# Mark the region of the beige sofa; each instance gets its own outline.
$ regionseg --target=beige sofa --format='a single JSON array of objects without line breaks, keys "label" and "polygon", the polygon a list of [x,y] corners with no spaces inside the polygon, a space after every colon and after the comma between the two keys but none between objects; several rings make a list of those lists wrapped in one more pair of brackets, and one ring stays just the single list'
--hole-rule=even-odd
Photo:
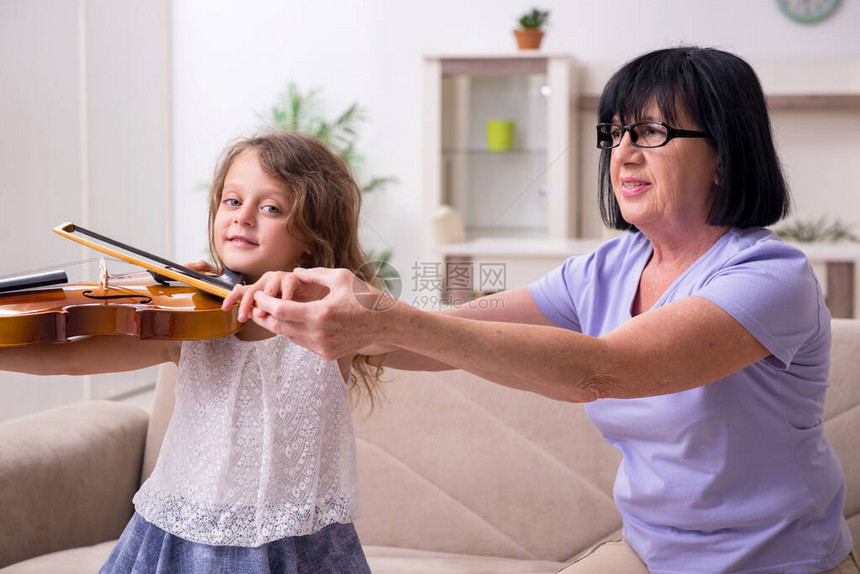
[{"label": "beige sofa", "polygon": [[[610,491],[620,455],[603,441],[580,407],[497,386],[463,372],[415,373],[388,371],[385,404],[369,417],[356,413],[363,516],[357,525],[374,573],[550,573],[597,541],[618,531],[621,525]],[[130,500],[141,478],[152,467],[171,408],[174,368],[165,366],[159,379],[152,419],[135,407],[98,401],[67,407],[0,424],[0,568],[0,573],[93,573],[99,568],[132,512]],[[825,430],[842,462],[849,487],[845,511],[856,540],[860,540],[860,408],[860,320],[833,320],[832,383],[825,418]]]}]

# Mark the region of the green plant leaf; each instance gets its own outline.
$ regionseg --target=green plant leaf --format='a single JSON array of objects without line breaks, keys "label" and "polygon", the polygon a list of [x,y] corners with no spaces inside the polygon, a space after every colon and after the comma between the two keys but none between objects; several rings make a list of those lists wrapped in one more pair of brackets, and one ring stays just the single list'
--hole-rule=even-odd
[{"label": "green plant leaf", "polygon": [[374,191],[380,191],[390,184],[397,183],[398,179],[391,176],[385,177],[374,177],[361,186],[364,193],[370,193]]},{"label": "green plant leaf", "polygon": [[519,22],[522,28],[540,28],[545,24],[549,17],[549,11],[542,11],[536,8],[535,8],[520,17]]},{"label": "green plant leaf", "polygon": [[[289,82],[282,93],[277,94],[275,104],[271,110],[272,127],[278,130],[306,133],[315,137],[324,143],[342,158],[349,168],[356,180],[360,179],[364,158],[356,149],[362,125],[367,122],[367,111],[356,101],[331,120],[323,114],[320,91],[316,89],[304,91],[294,82]],[[361,187],[363,193],[383,190],[386,186],[398,182],[397,178],[391,176],[372,177]],[[391,250],[386,250],[380,253],[369,252],[370,259],[388,262],[391,256]]]},{"label": "green plant leaf", "polygon": [[826,217],[822,217],[816,220],[799,219],[776,228],[774,232],[783,239],[801,242],[814,242],[818,241],[827,242],[845,241],[860,242],[858,238],[853,232],[853,224],[843,222],[837,219],[831,221]]}]

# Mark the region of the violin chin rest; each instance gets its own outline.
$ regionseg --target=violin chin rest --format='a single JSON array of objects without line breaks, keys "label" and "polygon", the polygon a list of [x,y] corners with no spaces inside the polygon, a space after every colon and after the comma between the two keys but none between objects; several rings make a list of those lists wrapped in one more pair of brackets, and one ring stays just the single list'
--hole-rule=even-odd
[{"label": "violin chin rest", "polygon": [[[242,284],[244,280],[242,274],[226,268],[224,268],[224,272],[220,275],[212,278],[232,286]],[[151,270],[146,270],[158,284],[169,286],[171,281],[175,281],[170,277],[163,275]]]},{"label": "violin chin rest", "polygon": [[234,286],[244,283],[243,275],[228,268],[224,267],[223,269],[223,273],[215,278]]}]

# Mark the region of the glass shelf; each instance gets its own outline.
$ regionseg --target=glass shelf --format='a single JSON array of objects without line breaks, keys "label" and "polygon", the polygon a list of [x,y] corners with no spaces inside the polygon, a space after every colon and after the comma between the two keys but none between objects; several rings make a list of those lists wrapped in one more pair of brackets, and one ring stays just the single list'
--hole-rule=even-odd
[{"label": "glass shelf", "polygon": [[447,148],[442,150],[443,155],[449,156],[460,155],[503,156],[526,155],[546,155],[546,149],[514,149],[503,151],[497,151],[493,150],[476,148],[464,149]]},{"label": "glass shelf", "polygon": [[545,237],[546,231],[546,227],[512,226],[496,226],[470,226],[466,228],[466,237],[467,241],[474,241],[478,239],[486,239],[491,238],[496,239],[501,238],[540,239]]},{"label": "glass shelf", "polygon": [[[443,78],[441,147],[443,182],[443,201],[461,212],[467,232],[480,234],[537,236],[547,233],[548,218],[547,185],[547,99],[541,91],[548,81],[546,74],[512,74],[502,76],[462,75]],[[501,120],[510,122],[513,127],[511,148],[507,150],[489,150],[487,123]]]}]

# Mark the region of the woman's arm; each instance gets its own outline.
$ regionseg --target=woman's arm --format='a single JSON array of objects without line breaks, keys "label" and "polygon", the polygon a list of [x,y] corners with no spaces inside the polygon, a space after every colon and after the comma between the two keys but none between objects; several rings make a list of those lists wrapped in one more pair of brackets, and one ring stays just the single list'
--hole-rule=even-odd
[{"label": "woman's arm", "polygon": [[[473,301],[441,311],[443,315],[476,320],[552,326],[554,324],[540,311],[526,286],[481,298],[480,303]],[[452,365],[436,360],[419,353],[405,350],[393,345],[387,346],[375,345],[359,351],[363,354],[386,354],[385,366],[406,370],[437,371],[455,369]]]},{"label": "woman's arm", "polygon": [[166,362],[178,362],[181,346],[181,341],[161,340],[139,340],[130,336],[108,335],[75,338],[68,342],[41,343],[12,347],[0,347],[0,370],[12,371],[40,375],[51,375],[60,374],[75,375],[94,374],[134,370]]},{"label": "woman's arm", "polygon": [[281,299],[260,291],[253,296],[257,305],[252,314],[254,320],[272,332],[281,333],[319,354],[333,358],[373,345],[393,346],[424,355],[443,364],[461,368],[502,385],[533,391],[555,399],[582,402],[604,397],[628,398],[667,394],[701,386],[727,376],[769,355],[768,351],[730,315],[706,299],[692,297],[643,313],[605,336],[597,338],[543,324],[533,325],[469,319],[417,310],[402,302],[385,311],[371,311],[361,306],[352,293],[352,274],[344,270],[319,269],[294,271],[296,281],[325,287],[328,295],[316,301],[302,302]]},{"label": "woman's arm", "polygon": [[417,316],[407,310],[388,330],[402,348],[415,350],[503,385],[539,393],[554,399],[581,402],[602,398],[632,398],[667,394],[702,386],[738,371],[767,356],[768,352],[749,332],[727,313],[706,299],[691,297],[642,314],[608,334],[597,338],[558,328],[505,323],[492,323],[429,315]]}]

